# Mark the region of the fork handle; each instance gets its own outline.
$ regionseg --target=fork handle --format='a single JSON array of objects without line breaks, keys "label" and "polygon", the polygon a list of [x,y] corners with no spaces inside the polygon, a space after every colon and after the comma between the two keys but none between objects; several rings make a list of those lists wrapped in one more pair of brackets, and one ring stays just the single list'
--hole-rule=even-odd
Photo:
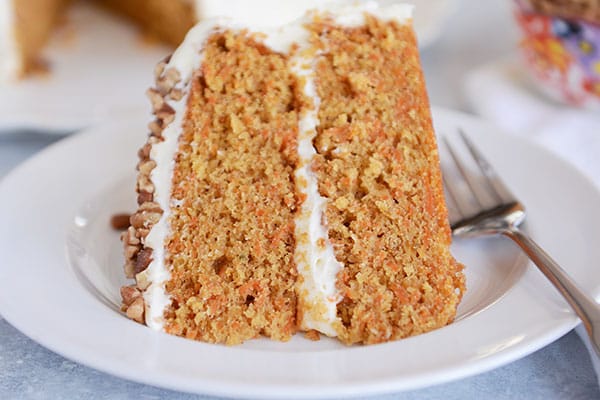
[{"label": "fork handle", "polygon": [[541,271],[552,283],[559,291],[580,318],[583,323],[590,338],[593,347],[597,355],[600,356],[600,305],[592,298],[584,293],[581,289],[555,261],[535,242],[527,235],[517,228],[513,227],[503,232],[503,234],[516,242]]}]

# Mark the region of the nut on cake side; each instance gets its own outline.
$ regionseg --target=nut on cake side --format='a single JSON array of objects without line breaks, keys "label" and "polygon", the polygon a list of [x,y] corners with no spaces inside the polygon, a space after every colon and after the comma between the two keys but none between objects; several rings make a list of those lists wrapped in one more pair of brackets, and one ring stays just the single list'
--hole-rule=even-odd
[{"label": "nut on cake side", "polygon": [[155,118],[148,126],[150,131],[147,142],[138,152],[139,161],[137,165],[138,176],[136,186],[138,209],[130,218],[130,225],[121,237],[124,247],[125,262],[124,269],[127,278],[135,278],[136,284],[120,288],[123,301],[123,309],[129,318],[141,323],[145,323],[145,304],[142,292],[147,289],[149,283],[143,274],[152,260],[152,249],[143,245],[144,240],[154,225],[158,222],[164,211],[154,200],[155,187],[150,177],[151,172],[156,166],[156,162],[150,159],[150,152],[153,145],[163,140],[162,132],[166,126],[173,122],[175,110],[165,101],[169,99],[178,101],[182,99],[183,95],[180,89],[174,87],[180,81],[179,74],[176,69],[165,70],[168,59],[159,62],[155,70],[156,87],[148,90],[147,95],[150,100]]}]

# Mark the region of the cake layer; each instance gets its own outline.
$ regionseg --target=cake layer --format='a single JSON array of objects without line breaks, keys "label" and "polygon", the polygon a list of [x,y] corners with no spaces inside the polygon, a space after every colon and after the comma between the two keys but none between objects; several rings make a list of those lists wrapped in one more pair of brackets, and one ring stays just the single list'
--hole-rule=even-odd
[{"label": "cake layer", "polygon": [[449,254],[450,235],[441,182],[437,152],[423,76],[420,67],[415,36],[410,25],[383,21],[374,17],[367,17],[364,25],[357,27],[337,26],[326,20],[312,25],[312,29],[319,34],[325,50],[317,63],[317,89],[321,102],[318,117],[320,122],[315,143],[318,155],[315,161],[320,193],[327,199],[326,220],[337,259],[345,265],[337,280],[343,298],[336,309],[344,327],[338,334],[345,343],[375,343],[421,333],[446,324],[453,319],[463,286],[461,268]]},{"label": "cake layer", "polygon": [[171,277],[165,288],[174,300],[166,315],[166,331],[196,339],[233,344],[262,334],[286,341],[296,330],[296,298],[294,290],[296,271],[293,259],[295,245],[294,218],[298,203],[293,176],[297,161],[297,134],[298,118],[296,110],[295,80],[287,67],[286,58],[268,50],[243,34],[227,31],[223,34],[213,35],[205,45],[202,69],[193,78],[172,184],[171,234],[166,240]]}]

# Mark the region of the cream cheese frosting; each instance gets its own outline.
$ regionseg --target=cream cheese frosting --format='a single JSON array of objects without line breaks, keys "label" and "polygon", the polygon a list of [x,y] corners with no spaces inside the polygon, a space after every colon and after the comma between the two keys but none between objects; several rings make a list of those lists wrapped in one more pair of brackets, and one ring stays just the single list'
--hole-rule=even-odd
[{"label": "cream cheese frosting", "polygon": [[298,324],[303,331],[313,329],[329,336],[337,336],[336,325],[341,323],[337,315],[337,303],[342,299],[336,287],[337,274],[344,267],[335,257],[334,251],[327,232],[325,215],[326,199],[319,194],[317,177],[311,169],[316,150],[312,144],[317,132],[320,99],[316,91],[315,72],[316,54],[310,53],[307,34],[304,33],[296,56],[292,58],[292,72],[298,76],[303,84],[303,94],[312,100],[313,108],[304,110],[299,120],[298,133],[298,152],[300,164],[295,173],[298,189],[305,199],[295,220],[296,248],[294,258],[300,278],[297,285],[300,312]]},{"label": "cream cheese frosting", "polygon": [[245,0],[230,0],[226,1],[218,0],[197,0],[194,2],[197,20],[222,16],[226,15],[239,23],[249,26],[272,27],[278,27],[293,21],[301,17],[306,10],[317,7],[321,4],[332,0],[255,0],[251,1]]},{"label": "cream cheese frosting", "polygon": [[[155,189],[154,198],[164,212],[160,219],[152,228],[145,240],[144,245],[153,249],[153,259],[144,274],[150,285],[144,293],[146,324],[154,329],[163,330],[163,312],[171,302],[164,285],[170,276],[166,260],[165,246],[170,232],[169,224],[170,208],[178,206],[171,199],[171,183],[179,137],[183,129],[183,124],[192,75],[201,65],[203,57],[202,48],[209,37],[219,31],[230,30],[239,31],[245,28],[253,32],[258,32],[254,37],[276,52],[288,54],[293,44],[298,46],[290,60],[291,69],[303,86],[302,91],[313,103],[313,108],[303,110],[298,121],[298,152],[300,164],[295,173],[298,188],[305,198],[295,222],[296,249],[294,257],[300,278],[297,287],[300,309],[299,327],[304,330],[314,329],[329,336],[337,336],[337,327],[341,322],[337,315],[337,305],[342,297],[336,286],[338,274],[344,267],[335,257],[334,249],[328,237],[325,215],[326,199],[319,194],[317,178],[311,168],[316,151],[312,143],[318,124],[318,110],[320,102],[316,89],[314,66],[318,57],[314,50],[309,50],[310,33],[304,26],[315,14],[311,14],[284,27],[257,29],[251,25],[224,18],[206,20],[192,28],[181,45],[174,53],[164,70],[174,68],[179,72],[181,79],[175,87],[183,91],[184,95],[179,101],[165,100],[175,111],[175,119],[162,131],[163,141],[152,146],[150,158],[157,163],[150,176]],[[401,23],[411,19],[412,5],[394,4],[381,8],[376,1],[345,5],[330,5],[319,7],[317,12],[335,15],[334,22],[344,26],[355,26],[364,23],[365,12],[386,20],[395,20]]]},{"label": "cream cheese frosting", "polygon": [[15,35],[15,15],[12,0],[0,0],[0,83],[17,78],[22,69],[22,62],[19,54],[17,41]]}]

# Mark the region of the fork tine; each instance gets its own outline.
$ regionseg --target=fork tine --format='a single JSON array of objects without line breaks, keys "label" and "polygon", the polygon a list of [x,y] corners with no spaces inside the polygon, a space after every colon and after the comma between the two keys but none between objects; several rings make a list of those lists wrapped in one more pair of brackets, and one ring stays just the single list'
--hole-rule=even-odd
[{"label": "fork tine", "polygon": [[458,194],[453,196],[459,206],[461,213],[465,216],[473,214],[473,206],[476,205],[477,209],[481,209],[484,208],[485,200],[480,193],[480,186],[478,182],[475,182],[471,174],[469,173],[467,168],[454,149],[447,138],[443,136],[443,140],[454,163],[458,172],[468,187],[475,204],[470,205],[465,202],[459,202],[458,200],[465,197]]},{"label": "fork tine", "polygon": [[484,157],[460,127],[458,130],[460,136],[479,168],[482,174],[486,178],[485,180],[492,193],[496,196],[497,200],[504,203],[509,203],[515,201],[515,198],[510,191],[502,181],[489,162]]},{"label": "fork tine", "polygon": [[457,199],[457,195],[454,191],[452,185],[450,185],[447,179],[445,171],[443,169],[442,174],[442,180],[445,194],[446,194],[449,223],[452,225],[465,218],[465,215],[461,209],[459,203]]}]

